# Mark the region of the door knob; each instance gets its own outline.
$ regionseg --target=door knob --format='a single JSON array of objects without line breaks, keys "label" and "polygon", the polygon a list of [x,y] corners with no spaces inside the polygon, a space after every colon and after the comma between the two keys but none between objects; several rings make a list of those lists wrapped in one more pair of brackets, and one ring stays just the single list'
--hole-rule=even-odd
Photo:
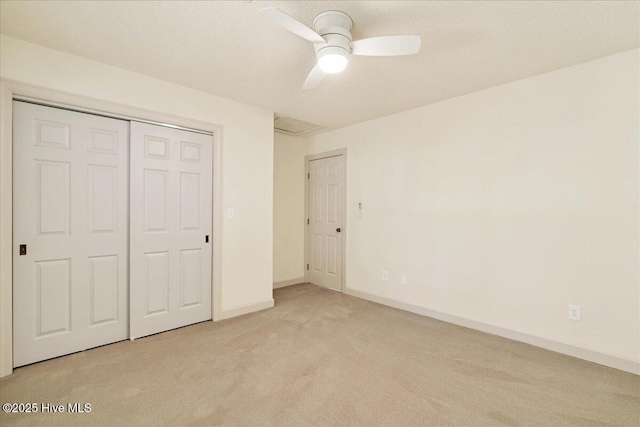
[{"label": "door knob", "polygon": [[336,231],[337,232],[341,232],[341,228],[337,228]]}]

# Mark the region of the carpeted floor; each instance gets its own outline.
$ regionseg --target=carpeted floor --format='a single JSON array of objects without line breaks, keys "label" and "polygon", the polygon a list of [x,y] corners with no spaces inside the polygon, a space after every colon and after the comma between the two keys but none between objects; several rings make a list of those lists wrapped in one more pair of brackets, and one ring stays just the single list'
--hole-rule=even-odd
[{"label": "carpeted floor", "polygon": [[131,342],[122,342],[17,369],[13,375],[0,380],[1,402],[91,403],[91,413],[0,414],[0,425],[205,425],[258,426],[262,425],[317,426],[334,425],[357,426],[571,426],[640,425],[640,377],[538,348],[357,299],[310,285],[297,285],[275,291],[275,308],[218,323],[206,322]]}]

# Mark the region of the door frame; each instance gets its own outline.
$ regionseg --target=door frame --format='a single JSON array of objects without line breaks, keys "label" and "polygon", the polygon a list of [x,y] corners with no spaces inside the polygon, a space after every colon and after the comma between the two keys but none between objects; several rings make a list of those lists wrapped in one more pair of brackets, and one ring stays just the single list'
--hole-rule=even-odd
[{"label": "door frame", "polygon": [[347,148],[344,148],[321,153],[305,156],[305,171],[304,178],[305,182],[304,203],[304,262],[303,269],[305,282],[309,282],[309,275],[307,267],[309,263],[309,250],[308,246],[309,238],[309,224],[306,223],[309,218],[309,201],[310,165],[311,161],[327,158],[343,156],[343,178],[342,183],[343,187],[342,198],[343,207],[342,218],[342,255],[341,292],[345,292],[347,288],[346,283],[346,244],[348,229],[346,225],[347,213]]},{"label": "door frame", "polygon": [[0,79],[0,158],[0,377],[10,375],[13,370],[13,232],[13,154],[13,138],[12,131],[13,111],[12,104],[15,97],[29,98],[50,106],[71,109],[82,112],[134,119],[205,131],[213,135],[213,231],[212,242],[212,317],[214,321],[222,319],[221,291],[222,281],[222,241],[223,221],[222,142],[223,126],[212,122],[207,122],[166,114],[73,94],[44,88],[7,79]]}]

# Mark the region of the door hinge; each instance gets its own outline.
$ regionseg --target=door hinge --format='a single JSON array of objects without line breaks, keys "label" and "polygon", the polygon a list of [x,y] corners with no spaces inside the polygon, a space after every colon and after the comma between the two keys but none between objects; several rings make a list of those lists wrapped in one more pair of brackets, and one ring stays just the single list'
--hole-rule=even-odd
[{"label": "door hinge", "polygon": [[310,179],[310,173],[307,173],[307,179]]},{"label": "door hinge", "polygon": [[309,270],[309,265],[307,262],[306,269]]},{"label": "door hinge", "polygon": [[311,219],[307,218],[307,224],[310,224],[310,220]]}]

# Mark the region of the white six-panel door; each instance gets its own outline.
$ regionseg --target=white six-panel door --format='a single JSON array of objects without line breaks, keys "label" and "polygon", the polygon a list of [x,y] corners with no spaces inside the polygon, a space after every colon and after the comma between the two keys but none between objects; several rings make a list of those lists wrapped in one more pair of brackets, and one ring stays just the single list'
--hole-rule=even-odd
[{"label": "white six-panel door", "polygon": [[[14,367],[125,339],[128,335],[128,269],[128,122],[21,102],[14,102],[14,176],[13,181],[14,255],[13,259]],[[20,245],[25,245],[26,255],[20,255]]]},{"label": "white six-panel door", "polygon": [[308,264],[308,279],[311,283],[341,291],[343,262],[342,255],[343,247],[342,243],[344,174],[344,164],[343,155],[310,161],[309,167],[309,176],[308,199],[309,203]]},{"label": "white six-panel door", "polygon": [[130,232],[130,305],[131,339],[207,320],[212,319],[211,304],[212,158],[213,137],[206,135],[131,121]]}]

